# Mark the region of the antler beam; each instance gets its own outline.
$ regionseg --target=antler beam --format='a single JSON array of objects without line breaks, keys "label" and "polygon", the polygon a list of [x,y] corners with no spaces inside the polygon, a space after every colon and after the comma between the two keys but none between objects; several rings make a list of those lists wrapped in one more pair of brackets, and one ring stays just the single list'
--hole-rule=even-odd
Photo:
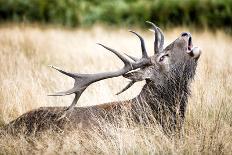
[{"label": "antler beam", "polygon": [[[123,75],[124,75],[130,71],[147,66],[152,65],[151,60],[147,53],[145,46],[144,40],[140,35],[133,31],[128,31],[136,35],[140,40],[142,54],[142,58],[138,59],[133,57],[126,54],[131,60],[127,59],[128,58],[124,56],[115,50],[108,47],[102,44],[99,43],[97,44],[101,46],[115,54],[124,64],[124,67],[117,71],[113,72],[108,72],[93,74],[85,74],[73,73],[67,72],[57,67],[51,66],[50,67],[74,79],[75,80],[73,88],[69,90],[62,92],[58,92],[54,94],[48,95],[51,96],[63,96],[65,95],[76,94],[72,103],[66,110],[69,110],[73,108],[77,103],[81,95],[85,90],[88,86],[95,82],[105,79],[116,77]],[[156,53],[161,50],[162,50],[163,46],[164,38],[162,33],[161,30],[152,23],[147,21],[147,23],[151,24],[152,25],[155,32],[155,38],[154,47],[155,53]],[[123,92],[129,88],[136,82],[138,82],[132,80],[129,84],[118,93],[116,94],[119,94]],[[159,43],[158,36],[158,32],[161,36],[160,46],[158,48],[158,41]]]}]

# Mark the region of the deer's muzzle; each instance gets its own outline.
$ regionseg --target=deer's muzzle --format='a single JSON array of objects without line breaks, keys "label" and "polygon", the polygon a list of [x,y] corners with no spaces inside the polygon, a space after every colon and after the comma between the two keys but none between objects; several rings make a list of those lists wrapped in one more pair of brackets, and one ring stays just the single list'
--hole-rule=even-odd
[{"label": "deer's muzzle", "polygon": [[201,53],[201,49],[198,47],[193,47],[192,38],[191,34],[187,32],[183,32],[182,34],[181,32],[181,37],[185,37],[185,40],[186,38],[188,48],[187,52],[189,55],[190,56],[194,58],[194,59],[198,59],[200,57]]}]

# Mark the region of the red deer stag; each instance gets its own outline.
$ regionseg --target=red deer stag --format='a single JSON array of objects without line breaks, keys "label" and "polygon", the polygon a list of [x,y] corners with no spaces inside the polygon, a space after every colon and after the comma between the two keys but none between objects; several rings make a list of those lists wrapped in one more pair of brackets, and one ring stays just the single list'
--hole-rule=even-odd
[{"label": "red deer stag", "polygon": [[[189,93],[190,95],[189,85],[195,74],[198,58],[200,57],[201,51],[198,47],[193,47],[191,34],[184,32],[173,42],[165,48],[163,50],[164,40],[164,36],[161,30],[154,24],[150,22],[146,22],[152,25],[152,30],[155,34],[154,49],[154,55],[149,57],[146,50],[144,40],[140,35],[133,31],[129,31],[136,35],[140,40],[142,52],[142,57],[139,59],[128,55],[124,56],[115,50],[108,47],[102,44],[98,44],[101,46],[115,54],[124,64],[123,68],[114,72],[107,72],[95,74],[88,74],[70,73],[53,66],[51,67],[68,76],[75,80],[74,87],[68,91],[56,93],[50,96],[61,96],[75,94],[75,97],[72,103],[69,107],[43,107],[28,112],[22,115],[5,126],[4,129],[10,132],[30,134],[36,132],[40,132],[49,129],[59,129],[63,130],[72,128],[87,128],[98,124],[96,118],[102,118],[110,121],[114,117],[120,116],[123,109],[131,113],[130,117],[137,123],[144,123],[150,119],[145,120],[146,109],[145,111],[140,108],[146,105],[150,108],[152,115],[163,128],[164,130],[168,129],[172,131],[183,124]],[[122,76],[132,81],[121,91],[117,94],[124,92],[136,82],[145,80],[146,82],[138,96],[128,101],[121,101],[85,107],[75,107],[76,104],[81,95],[88,86],[93,83],[101,80],[115,77]]]}]

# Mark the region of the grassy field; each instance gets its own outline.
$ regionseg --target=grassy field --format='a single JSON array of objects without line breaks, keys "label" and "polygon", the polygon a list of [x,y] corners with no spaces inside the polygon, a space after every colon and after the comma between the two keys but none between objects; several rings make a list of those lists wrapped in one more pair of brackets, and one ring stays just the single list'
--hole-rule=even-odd
[{"label": "grassy field", "polygon": [[[184,133],[182,139],[167,138],[161,131],[157,125],[151,125],[146,127],[135,125],[126,125],[122,128],[118,128],[114,126],[103,124],[103,128],[109,136],[105,136],[93,131],[88,133],[88,136],[83,135],[81,131],[74,131],[70,133],[53,133],[51,130],[39,137],[13,137],[9,135],[2,135],[0,141],[0,154],[65,154],[69,153],[78,154],[185,154],[231,154],[232,142],[232,57],[231,53],[232,45],[232,38],[221,32],[212,33],[207,31],[199,32],[185,28],[176,28],[165,31],[166,43],[167,44],[176,39],[182,31],[190,31],[193,36],[193,42],[195,46],[201,47],[203,52],[200,59],[195,79],[191,87],[192,95],[189,101],[184,129]],[[122,63],[112,54],[95,44],[97,41],[123,52],[140,57],[140,47],[138,39],[125,30],[96,26],[90,30],[84,29],[70,30],[66,30],[59,28],[43,28],[35,26],[24,26],[1,26],[0,32],[0,127],[28,111],[43,106],[66,106],[70,104],[73,96],[59,97],[48,97],[47,94],[57,91],[72,88],[73,81],[48,67],[50,64],[58,66],[69,71],[85,73],[93,73],[105,71],[115,70],[121,67]],[[141,89],[143,83],[137,84],[120,96],[113,95],[118,91],[128,82],[122,78],[115,78],[96,83],[88,88],[79,101],[78,106],[92,105],[110,101],[122,100],[131,98],[137,95]],[[137,29],[145,38],[150,55],[152,54],[152,48],[153,36],[151,32]]]}]

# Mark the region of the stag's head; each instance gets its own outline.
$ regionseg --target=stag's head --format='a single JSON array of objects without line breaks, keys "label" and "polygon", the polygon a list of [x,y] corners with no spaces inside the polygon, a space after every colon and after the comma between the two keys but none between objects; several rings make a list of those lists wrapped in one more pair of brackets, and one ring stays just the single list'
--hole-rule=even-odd
[{"label": "stag's head", "polygon": [[[154,55],[150,57],[151,64],[138,70],[127,73],[122,76],[131,80],[131,84],[140,81],[145,80],[148,82],[152,82],[156,85],[161,85],[165,83],[168,78],[173,80],[181,78],[186,81],[190,81],[193,77],[196,69],[197,62],[201,54],[201,50],[197,47],[193,47],[192,37],[190,33],[186,32],[181,33],[179,37],[174,41],[163,49],[164,41],[164,36],[161,30],[151,22],[147,22],[152,25],[153,29],[151,30],[155,33],[154,50]],[[129,88],[125,88],[120,93],[124,91]]]},{"label": "stag's head", "polygon": [[61,96],[65,95],[76,94],[72,104],[68,109],[69,109],[75,105],[81,95],[88,86],[93,83],[104,79],[122,76],[131,80],[131,82],[123,89],[117,94],[119,94],[123,92],[129,88],[136,82],[144,80],[151,82],[155,84],[161,84],[166,82],[165,79],[171,79],[183,78],[187,81],[192,78],[195,72],[197,61],[200,56],[201,52],[199,48],[193,47],[191,34],[185,32],[180,35],[177,39],[165,48],[163,48],[164,42],[164,36],[161,30],[154,23],[147,22],[152,25],[152,30],[155,34],[154,49],[154,55],[149,57],[146,50],[144,41],[142,37],[134,31],[129,31],[136,35],[140,40],[142,52],[142,56],[140,59],[127,55],[128,57],[123,56],[118,52],[104,45],[98,44],[115,54],[118,58],[122,60],[124,64],[123,68],[117,71],[113,72],[109,72],[94,74],[86,74],[70,73],[53,66],[52,67],[62,73],[73,78],[75,80],[74,87],[67,91],[63,92],[59,92],[55,94],[52,94],[52,96]]}]

